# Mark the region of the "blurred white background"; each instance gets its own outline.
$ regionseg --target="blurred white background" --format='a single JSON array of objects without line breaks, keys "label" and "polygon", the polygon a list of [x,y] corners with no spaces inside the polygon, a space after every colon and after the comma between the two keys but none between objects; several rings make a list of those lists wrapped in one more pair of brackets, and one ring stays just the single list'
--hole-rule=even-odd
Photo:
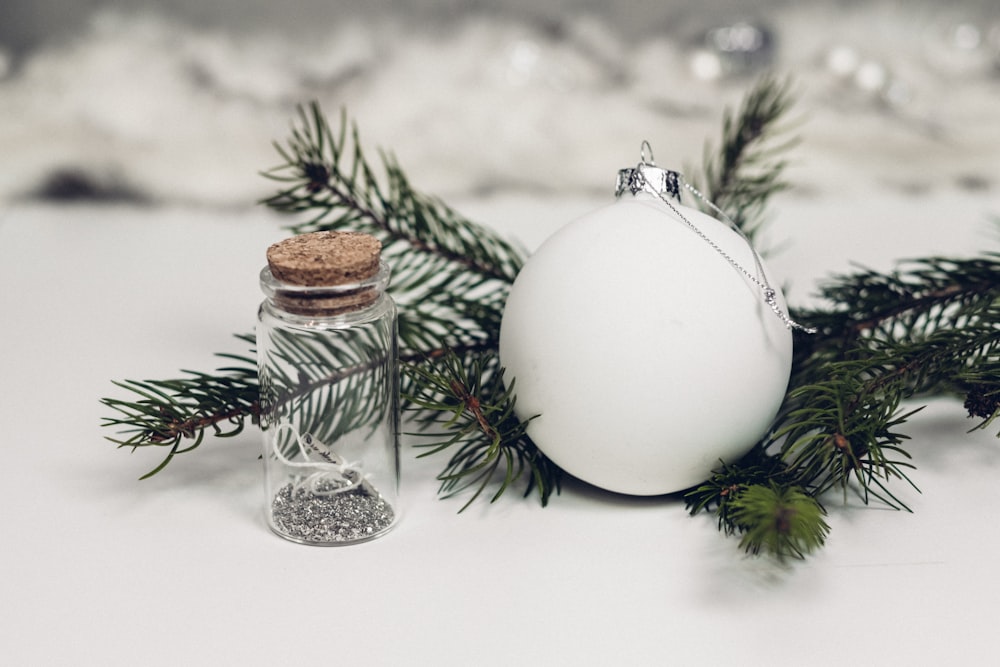
[{"label": "blurred white background", "polygon": [[270,141],[284,138],[296,105],[316,98],[332,117],[342,107],[357,121],[366,144],[393,150],[418,186],[447,198],[476,199],[515,192],[557,196],[604,196],[612,187],[615,170],[636,161],[640,140],[651,140],[659,163],[679,169],[700,163],[705,140],[717,140],[722,110],[738,101],[755,77],[768,70],[793,76],[798,97],[795,132],[805,140],[791,156],[795,197],[891,192],[913,196],[945,189],[981,198],[996,189],[1000,122],[1000,4],[985,0],[934,2],[735,2],[538,2],[510,0],[500,3],[419,0],[414,2],[177,0],[118,2],[6,1],[0,13],[0,201],[102,196],[156,203],[182,202],[230,206],[249,205],[270,188],[256,173],[276,162]]}]

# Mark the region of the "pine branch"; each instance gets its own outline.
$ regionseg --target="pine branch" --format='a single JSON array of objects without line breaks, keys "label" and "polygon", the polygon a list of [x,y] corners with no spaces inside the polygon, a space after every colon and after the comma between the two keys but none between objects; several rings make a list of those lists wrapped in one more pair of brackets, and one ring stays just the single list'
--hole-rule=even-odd
[{"label": "pine branch", "polygon": [[800,488],[792,486],[779,486],[773,483],[768,485],[758,484],[752,485],[736,495],[731,504],[732,521],[743,535],[740,544],[747,552],[755,555],[763,551],[782,559],[789,557],[802,559],[823,545],[830,528],[824,519],[826,512],[815,498]]},{"label": "pine branch", "polygon": [[[919,409],[901,410],[903,402],[922,396],[961,393],[971,416],[983,419],[976,429],[990,425],[1000,413],[1000,268],[996,253],[973,259],[932,258],[903,263],[887,275],[867,270],[833,279],[820,292],[832,306],[794,315],[820,327],[820,335],[797,338],[792,380],[786,400],[768,436],[743,460],[721,467],[708,482],[691,491],[686,497],[691,513],[715,509],[722,530],[741,533],[744,528],[735,518],[733,500],[750,485],[771,484],[778,490],[796,488],[816,499],[833,489],[855,489],[865,504],[873,499],[898,509],[908,509],[889,486],[894,479],[916,488],[908,475],[913,468],[901,428]],[[766,551],[771,541],[758,541]]]},{"label": "pine branch", "polygon": [[732,512],[734,506],[733,501],[744,491],[751,486],[774,483],[784,486],[790,486],[786,467],[778,457],[767,454],[761,446],[757,446],[739,460],[731,463],[721,461],[720,465],[706,481],[689,491],[685,496],[689,512],[693,515],[705,511],[715,510],[718,520],[719,530],[727,534],[739,533],[740,525],[735,522]]},{"label": "pine branch", "polygon": [[853,476],[866,503],[870,495],[893,507],[906,508],[886,485],[893,478],[912,483],[905,469],[912,469],[899,429],[915,411],[900,413],[900,403],[920,396],[964,393],[971,415],[984,419],[979,427],[987,426],[998,412],[996,388],[1000,314],[1000,265],[995,254],[965,261],[934,258],[902,264],[909,269],[883,274],[865,270],[851,276],[841,276],[824,287],[822,294],[835,305],[827,311],[814,311],[800,315],[821,328],[821,335],[797,341],[797,355],[791,388],[768,443],[772,445],[784,438],[780,452],[790,466],[798,468],[798,482],[814,484],[816,495],[834,486],[846,491]]},{"label": "pine branch", "polygon": [[[968,259],[929,258],[901,263],[897,270],[884,274],[864,269],[853,275],[835,277],[822,287],[820,295],[832,305],[828,308],[795,313],[820,329],[819,335],[797,339],[792,381],[793,386],[805,385],[828,374],[825,368],[838,360],[851,361],[865,355],[872,356],[868,366],[890,365],[906,378],[906,396],[967,391],[969,386],[986,382],[992,377],[984,365],[995,363],[996,332],[1000,322],[1000,253],[987,253],[980,257]],[[893,377],[880,372],[882,378]]]},{"label": "pine branch", "polygon": [[895,386],[873,391],[873,385],[860,376],[871,368],[866,361],[838,364],[828,370],[832,373],[825,381],[793,389],[787,400],[796,407],[787,411],[772,437],[772,442],[780,443],[780,458],[787,468],[786,474],[791,483],[809,489],[813,496],[820,496],[830,489],[840,489],[845,495],[853,479],[859,486],[862,499],[867,503],[872,496],[892,507],[907,508],[886,486],[891,479],[909,480],[904,469],[913,467],[908,462],[909,456],[900,445],[907,437],[895,429],[914,413],[899,414],[902,394]]},{"label": "pine branch", "polygon": [[[106,438],[122,447],[164,447],[169,449],[161,463],[140,478],[145,479],[162,470],[175,455],[195,450],[209,432],[218,437],[232,437],[242,432],[248,422],[258,425],[261,413],[255,358],[222,354],[239,365],[217,369],[215,374],[187,371],[188,375],[180,379],[114,382],[134,396],[133,400],[105,398],[100,401],[120,416],[104,418],[102,426],[119,428],[120,437]],[[252,340],[252,336],[239,336],[245,340]]]},{"label": "pine branch", "polygon": [[512,483],[528,472],[525,495],[536,489],[544,506],[553,492],[559,489],[560,470],[541,453],[526,434],[528,421],[521,421],[514,413],[514,381],[505,387],[502,378],[503,372],[495,352],[489,351],[463,359],[451,351],[426,364],[408,364],[405,371],[414,381],[413,393],[406,397],[414,413],[414,421],[422,430],[411,435],[430,440],[416,446],[427,450],[420,456],[426,456],[446,451],[453,452],[448,464],[438,478],[441,482],[440,490],[446,497],[471,488],[475,490],[460,511],[468,507],[490,484],[499,478],[499,485],[490,502],[497,500]]},{"label": "pine branch", "polygon": [[275,210],[294,213],[308,211],[313,215],[308,221],[291,227],[295,233],[336,229],[346,229],[367,232],[381,239],[388,257],[416,252],[432,256],[486,279],[511,283],[525,260],[523,251],[492,232],[469,221],[439,200],[416,192],[392,155],[382,154],[386,184],[382,185],[363,153],[356,126],[348,126],[347,115],[341,112],[339,130],[333,133],[319,105],[314,102],[308,109],[299,109],[299,126],[294,128],[286,146],[274,145],[286,163],[263,173],[266,177],[290,185],[262,202]]},{"label": "pine branch", "polygon": [[799,142],[795,137],[778,142],[777,137],[784,131],[778,126],[786,117],[794,101],[790,80],[781,81],[765,75],[745,95],[738,111],[725,110],[721,141],[718,150],[711,144],[706,144],[703,157],[703,178],[694,180],[695,185],[708,199],[725,212],[749,239],[753,240],[764,221],[764,212],[771,197],[789,187],[782,175],[788,163],[782,156]]},{"label": "pine branch", "polygon": [[1000,253],[985,253],[982,257],[965,259],[933,257],[902,262],[896,270],[885,274],[869,270],[860,270],[852,275],[834,276],[821,287],[819,296],[831,305],[826,308],[798,312],[796,316],[806,318],[821,330],[821,335],[802,340],[807,354],[813,354],[819,347],[831,347],[831,336],[840,340],[840,349],[845,349],[862,337],[874,337],[886,340],[904,340],[927,331],[945,328],[959,328],[978,320],[996,321],[996,292],[997,276],[1000,271]]}]

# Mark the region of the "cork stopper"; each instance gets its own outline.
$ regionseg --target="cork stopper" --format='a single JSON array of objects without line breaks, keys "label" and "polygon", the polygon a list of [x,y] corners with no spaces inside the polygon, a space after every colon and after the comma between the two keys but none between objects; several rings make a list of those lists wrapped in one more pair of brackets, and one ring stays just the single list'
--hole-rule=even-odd
[{"label": "cork stopper", "polygon": [[352,232],[325,231],[300,235],[286,239],[269,247],[267,251],[268,264],[274,277],[285,283],[306,286],[328,286],[359,282],[372,277],[378,272],[380,258],[381,244],[377,239],[367,234]]},{"label": "cork stopper", "polygon": [[267,251],[268,266],[262,274],[262,286],[280,308],[296,314],[324,316],[360,309],[375,301],[385,286],[388,270],[380,261],[381,243],[371,235],[355,232],[324,231],[305,234],[289,238],[270,246]]}]

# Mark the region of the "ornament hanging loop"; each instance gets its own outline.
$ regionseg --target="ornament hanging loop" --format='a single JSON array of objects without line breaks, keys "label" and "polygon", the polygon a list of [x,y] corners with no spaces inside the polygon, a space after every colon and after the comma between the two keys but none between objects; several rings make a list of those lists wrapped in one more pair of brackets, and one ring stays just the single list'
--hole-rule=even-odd
[{"label": "ornament hanging loop", "polygon": [[[640,146],[640,165],[655,165],[655,160],[650,142],[647,140],[643,140]],[[647,149],[649,157],[647,161]]]}]

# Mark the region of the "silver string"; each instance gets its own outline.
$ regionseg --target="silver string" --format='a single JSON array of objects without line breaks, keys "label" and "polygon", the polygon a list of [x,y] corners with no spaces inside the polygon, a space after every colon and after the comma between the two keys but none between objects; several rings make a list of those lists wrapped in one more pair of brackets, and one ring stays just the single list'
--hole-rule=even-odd
[{"label": "silver string", "polygon": [[[651,186],[643,189],[653,192],[679,219],[733,267],[761,289],[764,301],[789,330],[796,329],[808,334],[816,334],[818,329],[800,324],[791,318],[778,302],[776,290],[769,283],[759,255],[746,235],[728,215],[707,198],[697,189],[685,181],[681,173],[672,172],[685,188],[702,201],[737,233],[744,241],[752,253],[755,269],[754,274],[743,266],[717,244],[692,222],[661,192]],[[644,185],[649,185],[642,168],[644,166],[654,166],[651,146],[644,140],[641,149],[641,161],[635,170]],[[649,148],[650,162],[645,161],[645,148]]]}]

